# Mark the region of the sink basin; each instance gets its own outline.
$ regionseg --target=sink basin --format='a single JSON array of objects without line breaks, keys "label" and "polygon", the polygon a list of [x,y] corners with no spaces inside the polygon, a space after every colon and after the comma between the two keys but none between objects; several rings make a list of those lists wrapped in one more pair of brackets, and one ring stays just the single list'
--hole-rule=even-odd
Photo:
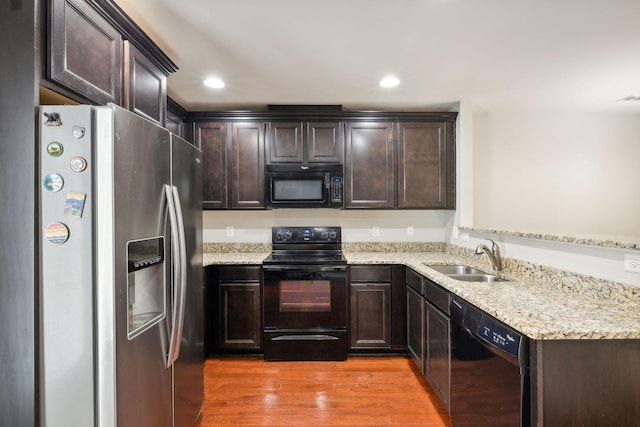
[{"label": "sink basin", "polygon": [[465,265],[454,265],[428,264],[424,263],[424,265],[443,274],[444,274],[453,279],[461,281],[472,282],[501,282],[508,281],[508,279],[502,278],[496,275]]},{"label": "sink basin", "polygon": [[484,273],[479,274],[449,274],[448,276],[453,279],[461,281],[472,282],[501,282],[508,281],[508,279],[502,278],[495,275]]},{"label": "sink basin", "polygon": [[476,275],[481,274],[488,274],[483,271],[469,266],[463,265],[433,265],[425,264],[426,266],[439,272],[446,275],[465,275],[472,274]]}]

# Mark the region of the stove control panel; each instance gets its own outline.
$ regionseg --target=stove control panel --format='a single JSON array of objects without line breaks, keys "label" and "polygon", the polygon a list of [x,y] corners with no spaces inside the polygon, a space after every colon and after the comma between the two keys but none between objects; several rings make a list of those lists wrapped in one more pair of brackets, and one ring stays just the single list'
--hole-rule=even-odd
[{"label": "stove control panel", "polygon": [[272,243],[304,243],[308,242],[319,243],[337,243],[341,242],[341,227],[335,227],[272,227]]}]

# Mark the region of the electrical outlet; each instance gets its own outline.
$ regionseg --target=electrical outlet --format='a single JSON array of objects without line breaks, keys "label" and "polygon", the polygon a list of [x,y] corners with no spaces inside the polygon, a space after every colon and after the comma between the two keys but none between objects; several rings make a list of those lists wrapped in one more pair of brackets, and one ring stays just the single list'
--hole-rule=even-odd
[{"label": "electrical outlet", "polygon": [[407,236],[413,236],[414,234],[414,227],[410,225],[410,226],[407,227]]},{"label": "electrical outlet", "polygon": [[226,226],[226,237],[233,237],[234,235],[234,226]]},{"label": "electrical outlet", "polygon": [[625,253],[624,260],[624,270],[627,271],[636,273],[640,273],[640,257],[631,255],[626,255]]},{"label": "electrical outlet", "polygon": [[464,233],[461,233],[461,240],[463,241],[467,241],[468,243],[469,239],[469,235],[470,234],[462,232]]},{"label": "electrical outlet", "polygon": [[380,226],[373,226],[372,229],[372,236],[377,237],[378,237],[380,232],[379,227]]}]

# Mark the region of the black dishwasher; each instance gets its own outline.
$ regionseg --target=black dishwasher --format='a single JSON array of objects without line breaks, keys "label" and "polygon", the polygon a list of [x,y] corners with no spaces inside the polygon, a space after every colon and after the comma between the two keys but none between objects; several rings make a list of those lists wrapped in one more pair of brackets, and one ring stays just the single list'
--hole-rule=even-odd
[{"label": "black dishwasher", "polygon": [[494,427],[530,426],[530,389],[528,339],[465,301],[451,298],[450,308],[452,327],[451,358],[451,415],[453,426]]}]

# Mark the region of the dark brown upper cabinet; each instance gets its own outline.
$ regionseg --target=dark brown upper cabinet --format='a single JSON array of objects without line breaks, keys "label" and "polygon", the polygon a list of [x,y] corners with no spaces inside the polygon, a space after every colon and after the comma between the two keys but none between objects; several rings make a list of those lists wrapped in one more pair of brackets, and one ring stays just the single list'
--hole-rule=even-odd
[{"label": "dark brown upper cabinet", "polygon": [[124,107],[164,126],[166,119],[167,100],[166,77],[179,69],[163,52],[113,0],[52,0],[48,2],[42,2],[47,12],[47,21],[42,27],[47,29],[42,35],[43,56],[40,85],[73,101],[95,105],[104,105],[110,102]]},{"label": "dark brown upper cabinet", "polygon": [[231,124],[230,157],[230,164],[228,168],[231,188],[230,197],[231,203],[230,207],[236,209],[256,209],[265,207],[264,168],[264,156],[265,124],[261,122],[238,122]]},{"label": "dark brown upper cabinet", "polygon": [[453,209],[455,205],[455,162],[453,122],[419,122],[400,122],[348,123],[346,129],[346,150],[345,207],[350,208]]},{"label": "dark brown upper cabinet", "polygon": [[194,130],[193,123],[186,122],[186,117],[188,113],[183,107],[170,97],[168,95],[166,99],[165,126],[168,130],[194,144],[194,136],[193,134]]},{"label": "dark brown upper cabinet", "polygon": [[51,0],[50,5],[50,24],[48,66],[50,80],[96,104],[106,104],[110,101],[121,106],[123,66],[123,39],[120,32],[85,2],[80,0]]},{"label": "dark brown upper cabinet", "polygon": [[204,122],[195,124],[195,145],[201,149],[203,154],[203,209],[221,209],[228,208],[227,159],[226,123],[222,122]]},{"label": "dark brown upper cabinet", "polygon": [[268,127],[267,158],[267,163],[339,163],[343,162],[344,138],[340,123],[336,121],[324,122],[269,122]]},{"label": "dark brown upper cabinet", "polygon": [[[220,165],[220,150],[207,154],[208,145],[219,143],[208,141],[213,137],[197,136],[199,126],[213,122],[226,123],[226,167],[227,203],[209,204],[209,208],[264,209],[264,163],[344,163],[344,199],[346,209],[455,209],[455,121],[458,114],[449,112],[198,112],[180,114],[185,125],[185,136],[205,151],[205,158],[210,155],[218,159],[208,163]],[[223,190],[213,185],[211,194],[220,194]],[[222,200],[217,196],[205,196],[205,200]]]},{"label": "dark brown upper cabinet", "polygon": [[455,193],[454,180],[455,160],[453,134],[453,123],[407,122],[399,122],[398,127],[398,136],[397,140],[398,154],[397,164],[398,168],[397,203],[397,208],[409,208],[452,209],[455,204]]},{"label": "dark brown upper cabinet", "polygon": [[193,143],[203,151],[203,209],[259,209],[265,207],[264,186],[264,156],[265,124],[261,122],[196,122],[193,127],[194,131]]},{"label": "dark brown upper cabinet", "polygon": [[124,72],[124,106],[128,109],[152,120],[162,125],[165,125],[165,114],[167,106],[166,85],[166,75],[151,61],[134,46],[130,42],[124,41],[124,57],[125,61]]},{"label": "dark brown upper cabinet", "polygon": [[358,122],[346,124],[345,198],[345,208],[393,208],[395,193],[395,162],[393,144],[393,124],[389,122]]}]

